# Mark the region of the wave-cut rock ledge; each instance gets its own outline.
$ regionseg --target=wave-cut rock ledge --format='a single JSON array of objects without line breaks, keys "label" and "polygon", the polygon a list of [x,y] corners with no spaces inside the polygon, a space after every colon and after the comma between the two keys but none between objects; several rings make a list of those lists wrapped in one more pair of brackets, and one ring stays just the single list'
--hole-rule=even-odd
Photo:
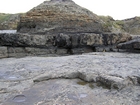
[{"label": "wave-cut rock ledge", "polygon": [[21,57],[30,55],[43,56],[48,56],[48,54],[64,55],[73,54],[80,54],[90,52],[102,52],[106,51],[111,52],[115,52],[119,50],[115,46],[119,44],[131,40],[132,38],[129,33],[125,33],[118,31],[116,32],[104,31],[104,23],[102,19],[97,15],[86,9],[78,5],[71,0],[49,0],[45,1],[39,5],[33,8],[23,15],[20,16],[20,20],[18,25],[17,28],[17,32],[15,33],[1,33],[0,36],[0,50],[0,58],[9,57]]},{"label": "wave-cut rock ledge", "polygon": [[128,105],[140,105],[140,64],[139,66],[140,58],[140,54],[112,53],[88,53],[90,54],[68,56],[62,57],[36,57],[14,58],[10,58],[0,59],[0,104],[3,105],[61,105],[65,104],[66,105],[123,105],[121,104]]},{"label": "wave-cut rock ledge", "polygon": [[131,37],[129,34],[125,33],[104,33],[100,34],[90,33],[83,33],[67,34],[61,33],[55,36],[51,35],[34,35],[19,33],[11,34],[7,33],[4,33],[0,34],[0,58],[11,57],[20,57],[32,55],[32,56],[36,55],[37,56],[48,56],[49,54],[58,55],[78,54],[86,53],[91,52],[105,52],[103,51],[111,52],[115,52],[119,50],[116,47],[117,44],[128,41],[132,38]]}]

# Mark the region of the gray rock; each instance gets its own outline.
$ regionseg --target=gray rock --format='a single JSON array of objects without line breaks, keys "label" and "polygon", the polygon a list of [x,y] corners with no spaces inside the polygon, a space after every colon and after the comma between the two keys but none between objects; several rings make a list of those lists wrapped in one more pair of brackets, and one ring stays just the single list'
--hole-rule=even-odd
[{"label": "gray rock", "polygon": [[140,51],[140,38],[134,38],[134,39],[127,42],[118,44],[117,47],[120,49],[125,49],[129,51],[135,51],[140,52],[139,49]]},{"label": "gray rock", "polygon": [[136,17],[131,18],[123,20],[122,19],[123,25],[123,27],[122,28],[127,32],[134,35],[139,35],[140,33],[140,23],[139,25],[140,21],[140,17],[136,16]]},{"label": "gray rock", "polygon": [[8,57],[7,48],[8,47],[4,47],[0,46],[0,58],[4,58]]},{"label": "gray rock", "polygon": [[15,59],[17,58],[12,58],[0,59],[0,101],[1,105],[19,105],[17,104],[29,105],[36,104],[34,105],[59,104],[67,104],[74,105],[78,104],[83,105],[91,105],[89,104],[95,105],[99,104],[100,105],[118,105],[122,104],[131,105],[139,105],[140,103],[139,92],[140,94],[140,65],[139,67],[140,58],[139,54],[112,53],[87,53],[89,54],[60,57],[29,57],[21,58]]},{"label": "gray rock", "polygon": [[[131,37],[129,34],[121,33],[108,33],[104,34],[86,33],[68,34],[61,33],[57,35],[33,35],[17,33],[15,34],[2,33],[4,34],[0,34],[0,45],[3,46],[9,46],[12,48],[8,49],[8,51],[9,54],[13,53],[14,54],[23,53],[23,54],[24,56],[28,54],[24,54],[25,53],[29,53],[32,55],[37,53],[41,55],[41,52],[47,52],[44,54],[55,54],[53,53],[60,54],[68,54],[66,53],[73,54],[77,54],[79,51],[79,53],[90,52],[96,51],[96,48],[97,49],[106,49],[106,51],[112,51],[112,48],[109,47],[109,49],[108,50],[108,45],[113,47],[119,43],[127,41],[131,39]],[[34,50],[29,51],[25,48],[30,47],[32,48],[30,49],[36,49],[33,51]],[[8,56],[12,56],[14,55],[10,55]],[[61,50],[62,48],[63,50],[63,51]],[[97,50],[98,51],[100,51],[101,50]],[[77,51],[76,49],[77,47]],[[65,48],[65,52],[64,50]]]},{"label": "gray rock", "polygon": [[23,34],[19,33],[13,34],[9,34],[3,33],[5,34],[0,34],[0,45],[5,46],[20,47],[49,47],[53,45],[53,36],[49,35],[51,36],[39,35],[35,35]]},{"label": "gray rock", "polygon": [[[81,34],[73,35],[67,34],[63,34],[56,36],[55,41],[55,46],[57,46],[57,48],[62,47],[67,49],[71,49],[73,53],[74,52],[79,52],[79,50],[81,50],[80,52],[82,53],[87,52],[100,51],[98,52],[103,51],[117,51],[116,49],[116,45],[122,42],[128,41],[132,38],[131,37],[129,34],[115,33],[105,33],[101,34],[89,33],[83,33]],[[78,48],[77,51],[76,50],[76,48]],[[88,50],[85,50],[86,49]]]},{"label": "gray rock", "polygon": [[[8,49],[8,53],[9,57],[18,55],[25,56],[29,54],[34,55],[54,54],[70,54],[90,52],[96,51],[96,49],[99,51],[104,51],[100,49],[106,49],[105,51],[112,51],[112,48],[108,48],[108,46],[114,46],[120,43],[125,42],[131,39],[131,35],[124,33],[105,33],[103,29],[103,24],[102,26],[103,21],[97,15],[86,9],[81,7],[76,4],[71,0],[47,0],[42,3],[36,7],[35,7],[25,14],[21,15],[19,24],[17,28],[17,33],[1,33],[0,36],[0,46],[8,46],[12,47]],[[13,48],[13,52],[12,50],[11,48]]]}]

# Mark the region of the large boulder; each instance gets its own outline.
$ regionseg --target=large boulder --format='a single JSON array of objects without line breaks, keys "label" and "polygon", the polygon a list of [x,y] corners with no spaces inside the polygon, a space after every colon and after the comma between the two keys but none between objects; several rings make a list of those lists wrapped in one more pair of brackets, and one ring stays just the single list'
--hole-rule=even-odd
[{"label": "large boulder", "polygon": [[118,44],[117,47],[120,49],[125,49],[131,51],[139,51],[140,53],[140,38],[136,38],[138,39],[134,39],[127,42]]},{"label": "large boulder", "polygon": [[79,6],[76,4],[71,0],[46,0],[48,1],[44,1],[43,3],[32,9],[23,16],[21,16],[19,25],[18,26],[18,32],[22,33],[39,34],[49,34],[66,33],[79,33],[88,32],[101,33],[102,31],[102,27],[100,19],[96,14],[94,14],[88,10]]},{"label": "large boulder", "polygon": [[50,46],[52,46],[53,42],[52,39],[53,41],[53,36],[39,35],[34,35],[24,34],[18,33],[14,34],[2,33],[4,34],[0,34],[0,45],[4,46],[8,46],[21,47],[46,47],[46,48]]}]

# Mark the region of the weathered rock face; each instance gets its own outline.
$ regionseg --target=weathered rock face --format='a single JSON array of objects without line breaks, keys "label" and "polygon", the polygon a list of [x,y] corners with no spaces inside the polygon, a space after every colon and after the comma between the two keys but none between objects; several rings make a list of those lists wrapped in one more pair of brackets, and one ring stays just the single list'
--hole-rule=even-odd
[{"label": "weathered rock face", "polygon": [[123,29],[123,22],[120,20],[114,20],[112,17],[108,16],[99,16],[102,21],[103,21],[102,26],[103,31],[106,32],[111,32],[116,33],[121,32],[125,32]]},{"label": "weathered rock face", "polygon": [[[115,46],[120,43],[127,41],[131,39],[131,35],[124,33],[118,33],[104,32],[104,28],[102,24],[103,21],[96,15],[89,11],[77,5],[71,0],[48,0],[33,9],[32,9],[24,15],[21,16],[19,25],[18,26],[18,33],[12,34],[5,34],[7,33],[0,34],[0,46],[8,46],[7,49],[8,56],[9,56],[11,52],[9,49],[10,46],[10,50],[12,46],[14,52],[27,53],[23,55],[28,55],[28,52],[30,53],[30,51],[25,50],[29,47],[30,47],[37,51],[41,52],[42,50],[48,52],[44,54],[48,54],[49,51],[51,55],[53,53],[59,54],[57,53],[68,54],[66,53],[74,54],[87,52],[98,51],[116,51]],[[17,49],[21,49],[18,52]],[[16,47],[21,47],[19,48],[14,48]],[[113,47],[108,47],[108,46],[112,46]]]},{"label": "weathered rock face", "polygon": [[127,32],[134,35],[140,35],[140,17],[135,17],[133,18],[122,20],[123,24],[123,29]]},{"label": "weathered rock face", "polygon": [[16,30],[17,28],[17,24],[18,24],[20,20],[20,16],[24,14],[18,13],[20,14],[10,14],[0,13],[0,30],[12,30],[10,29]]},{"label": "weathered rock face", "polygon": [[63,104],[70,105],[119,105],[123,104],[128,105],[140,105],[140,70],[139,72],[140,67],[139,62],[140,62],[140,58],[139,54],[112,53],[89,53],[91,54],[69,56],[61,57],[33,57],[17,58],[19,59],[12,58],[0,59],[0,104],[3,105],[57,105],[55,104],[61,105]]},{"label": "weathered rock face", "polygon": [[105,45],[104,46],[116,44],[121,43],[127,41],[131,39],[131,36],[129,34],[115,33],[98,34],[90,33],[85,33],[73,35],[69,34],[60,34],[56,36],[48,35],[34,35],[24,34],[20,34],[16,33],[18,34],[0,34],[0,45],[8,46],[27,47],[53,47],[51,46],[55,45],[59,47],[69,48],[71,46],[73,48],[84,46],[90,46],[92,47],[101,46]]},{"label": "weathered rock face", "polygon": [[136,50],[140,52],[140,38],[136,38],[138,39],[134,39],[130,41],[123,43],[118,44],[117,47],[120,49],[125,49],[131,51]]},{"label": "weathered rock face", "polygon": [[8,57],[7,48],[8,47],[0,47],[0,58],[4,58]]},{"label": "weathered rock face", "polygon": [[3,33],[5,34],[0,34],[0,45],[17,47],[47,47],[52,46],[53,42],[53,36],[40,35],[36,35],[22,34],[17,33],[15,34],[7,34]]},{"label": "weathered rock face", "polygon": [[[113,49],[116,51],[115,46],[116,45],[119,43],[121,43],[127,41],[131,39],[131,36],[127,34],[117,33],[119,34],[112,33],[100,34],[90,33],[86,33],[78,34],[80,33],[74,34],[60,34],[55,36],[49,35],[33,35],[17,33],[15,34],[9,34],[3,33],[5,34],[0,34],[0,46],[7,46],[6,52],[7,52],[10,58],[10,53],[15,53],[16,56],[16,53],[26,53],[22,55],[35,54],[33,55],[43,54],[42,51],[46,54],[68,54],[66,53],[74,54],[97,51],[105,51],[103,50],[109,51],[113,51]],[[112,46],[113,48],[107,48],[108,46]],[[98,50],[100,46],[103,49]],[[11,49],[12,47],[13,51],[11,52],[10,48]],[[29,46],[31,50],[32,49],[30,52],[29,48]],[[2,49],[4,48],[2,47],[1,47]],[[5,55],[6,54],[2,55],[5,56]]]},{"label": "weathered rock face", "polygon": [[125,32],[129,33],[133,35],[140,35],[140,17],[135,16],[137,17],[135,17],[122,20],[114,20],[112,17],[108,16],[99,16],[102,21],[103,21],[102,25],[103,29],[103,31],[108,32]]},{"label": "weathered rock face", "polygon": [[131,39],[131,35],[130,37],[129,34],[115,33],[106,33],[102,34],[88,33],[84,33],[80,34],[75,35],[77,36],[73,35],[69,35],[61,34],[56,37],[55,44],[59,47],[64,47],[69,48],[69,47],[73,48],[77,47],[88,46],[92,47],[103,46],[113,45],[123,42],[127,41]]},{"label": "weathered rock face", "polygon": [[100,21],[99,17],[88,10],[79,6],[76,4],[71,0],[47,0],[47,1],[32,9],[23,16],[21,16],[19,25],[18,26],[18,32],[24,33],[37,34],[50,34],[67,33],[84,33],[88,32],[101,33],[102,31],[101,21]]}]

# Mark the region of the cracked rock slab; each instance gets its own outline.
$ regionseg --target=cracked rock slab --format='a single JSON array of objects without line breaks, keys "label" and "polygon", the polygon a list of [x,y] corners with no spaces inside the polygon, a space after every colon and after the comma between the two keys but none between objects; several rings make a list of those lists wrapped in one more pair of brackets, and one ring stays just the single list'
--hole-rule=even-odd
[{"label": "cracked rock slab", "polygon": [[129,105],[140,105],[140,83],[140,64],[139,66],[140,58],[140,54],[124,53],[101,53],[91,53],[80,55],[67,56],[59,57],[36,57],[14,58],[10,58],[0,59],[0,103],[3,105],[46,105],[60,104],[73,105],[79,104],[82,105],[112,105],[122,105],[120,104]]},{"label": "cracked rock slab", "polygon": [[[13,96],[7,100],[8,101],[3,104],[6,105],[40,105],[119,105],[123,104],[128,105],[129,102],[129,105],[138,105],[140,100],[139,101],[139,96],[138,94],[134,94],[134,92],[139,92],[139,87],[135,87],[135,91],[130,89],[130,87],[125,89],[123,89],[119,92],[115,90],[113,91],[111,91],[107,89],[100,86],[98,87],[92,83],[85,83],[84,85],[84,82],[78,79],[71,79],[73,80],[67,79],[53,79],[55,80],[50,80],[42,82],[40,82],[36,84],[30,89],[25,91],[18,95]],[[128,97],[124,96],[127,95],[128,95],[127,91],[131,91],[131,93],[129,93],[130,96]],[[135,99],[135,103],[133,102]],[[121,93],[126,93],[124,94]]]}]

